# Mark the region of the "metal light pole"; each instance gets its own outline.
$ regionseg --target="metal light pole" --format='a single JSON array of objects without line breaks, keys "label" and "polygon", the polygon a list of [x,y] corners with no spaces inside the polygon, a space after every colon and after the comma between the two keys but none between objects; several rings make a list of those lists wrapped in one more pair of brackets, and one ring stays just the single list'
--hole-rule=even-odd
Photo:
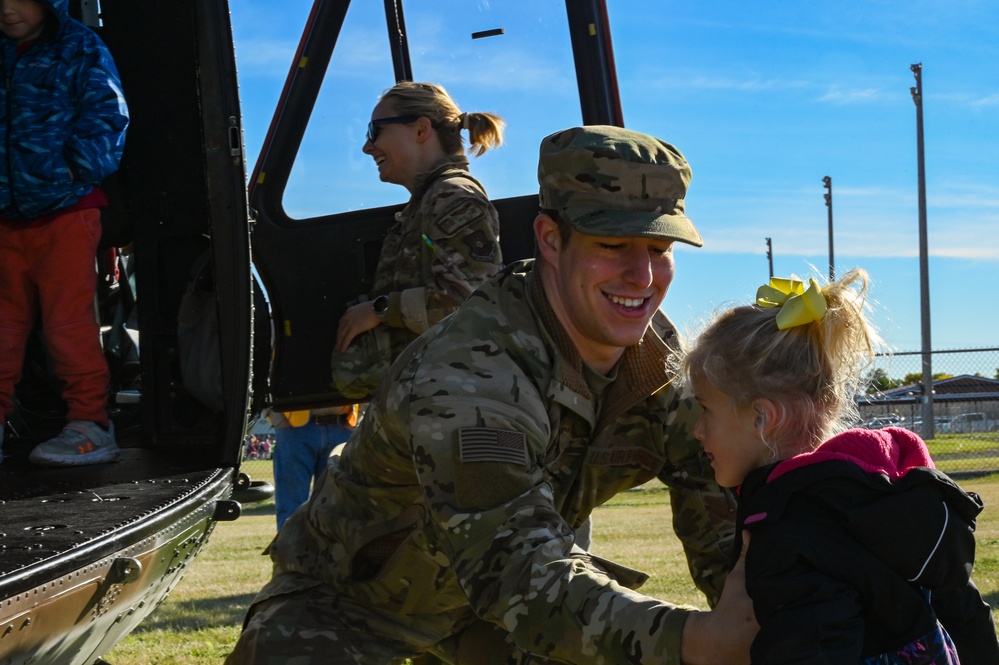
[{"label": "metal light pole", "polygon": [[832,178],[828,175],[823,178],[824,187],[828,190],[824,195],[825,203],[828,209],[828,234],[829,256],[829,279],[830,283],[834,281],[835,277],[834,261],[833,228],[832,186]]},{"label": "metal light pole", "polygon": [[767,248],[767,257],[769,264],[769,275],[772,279],[774,274],[773,267],[773,259],[771,238],[767,236],[766,240]]},{"label": "metal light pole", "polygon": [[922,88],[922,63],[910,65],[916,84],[910,90],[916,109],[918,196],[920,267],[921,321],[922,353],[922,429],[921,436],[925,439],[932,439],[934,435],[932,357],[929,292],[927,227],[925,180],[925,165],[923,135]]}]

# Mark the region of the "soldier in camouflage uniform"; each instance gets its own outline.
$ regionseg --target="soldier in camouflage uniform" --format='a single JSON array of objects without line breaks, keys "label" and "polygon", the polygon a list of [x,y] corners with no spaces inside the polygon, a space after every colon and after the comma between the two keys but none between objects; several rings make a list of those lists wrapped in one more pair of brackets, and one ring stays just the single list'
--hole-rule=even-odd
[{"label": "soldier in camouflage uniform", "polygon": [[490,113],[461,113],[444,89],[434,84],[402,82],[385,92],[373,111],[364,151],[375,159],[382,180],[406,187],[412,198],[389,229],[381,251],[372,290],[373,299],[351,306],[339,322],[336,348],[332,359],[334,386],[340,394],[352,399],[367,400],[393,359],[422,332],[452,312],[477,287],[503,267],[499,240],[499,218],[482,185],[470,174],[460,132],[468,129],[470,143],[477,156],[501,143],[503,120]]},{"label": "soldier in camouflage uniform", "polygon": [[[669,487],[675,533],[682,542],[695,583],[716,604],[730,564],[735,509],[731,495],[716,484],[692,430],[698,414],[696,405],[673,386],[669,360],[679,341],[671,322],[658,309],[673,276],[672,242],[702,243],[682,205],[691,171],[674,147],[650,136],[611,126],[563,130],[542,140],[539,168],[542,213],[535,219],[536,260],[513,264],[472,294],[458,311],[412,343],[394,364],[351,439],[333,455],[328,472],[308,503],[294,513],[269,548],[276,572],[254,601],[230,664],[390,663],[427,652],[455,663],[678,663],[697,663],[746,663],[755,626],[744,591],[730,587],[712,612],[698,612],[635,592],[647,576],[576,548],[574,531],[596,508],[617,493],[658,478]],[[724,655],[703,651],[728,647]]]}]

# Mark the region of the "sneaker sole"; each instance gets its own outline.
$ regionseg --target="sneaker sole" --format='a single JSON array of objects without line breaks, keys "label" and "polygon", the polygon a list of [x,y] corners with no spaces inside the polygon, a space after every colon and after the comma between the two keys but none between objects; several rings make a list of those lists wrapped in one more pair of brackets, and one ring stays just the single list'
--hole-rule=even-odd
[{"label": "sneaker sole", "polygon": [[121,451],[118,447],[112,450],[100,450],[81,455],[51,455],[43,453],[37,454],[33,453],[29,455],[29,460],[34,463],[42,465],[61,466],[80,466],[106,463],[114,461],[119,457]]}]

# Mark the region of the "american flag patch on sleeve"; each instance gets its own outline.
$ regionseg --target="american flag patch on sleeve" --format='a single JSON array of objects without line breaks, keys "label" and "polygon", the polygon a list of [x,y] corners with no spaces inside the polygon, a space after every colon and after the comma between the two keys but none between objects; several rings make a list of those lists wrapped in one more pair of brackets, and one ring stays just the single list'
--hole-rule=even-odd
[{"label": "american flag patch on sleeve", "polygon": [[463,428],[458,431],[459,444],[459,459],[463,462],[495,462],[526,465],[527,459],[526,436],[521,432],[479,427],[473,428]]}]

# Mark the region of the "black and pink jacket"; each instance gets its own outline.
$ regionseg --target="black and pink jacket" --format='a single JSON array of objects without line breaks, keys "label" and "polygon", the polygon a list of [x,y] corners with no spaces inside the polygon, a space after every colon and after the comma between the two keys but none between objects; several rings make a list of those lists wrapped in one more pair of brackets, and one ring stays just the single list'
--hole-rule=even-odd
[{"label": "black and pink jacket", "polygon": [[[880,430],[850,430],[828,440],[816,450],[751,472],[740,489],[739,528],[751,533],[746,565],[747,585],[761,629],[752,647],[752,663],[824,663],[839,665],[862,662],[880,654],[898,653],[937,631],[937,618],[956,643],[962,665],[999,665],[999,646],[990,609],[970,579],[975,551],[974,527],[983,503],[977,495],[964,492],[950,477],[934,468],[924,441],[906,429],[887,428]],[[911,654],[883,662],[939,663],[949,660],[909,659]]]}]

